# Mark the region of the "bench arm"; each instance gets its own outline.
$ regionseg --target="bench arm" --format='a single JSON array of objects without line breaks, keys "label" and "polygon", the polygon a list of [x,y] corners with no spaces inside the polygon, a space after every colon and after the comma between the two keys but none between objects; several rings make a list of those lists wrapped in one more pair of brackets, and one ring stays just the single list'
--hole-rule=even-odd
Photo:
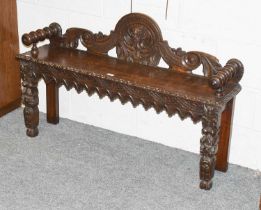
[{"label": "bench arm", "polygon": [[210,78],[210,86],[214,89],[216,90],[218,95],[222,93],[223,90],[227,83],[231,81],[235,83],[238,83],[241,79],[243,75],[244,71],[244,67],[242,63],[239,60],[235,59],[230,59],[223,68],[222,68],[214,75]]},{"label": "bench arm", "polygon": [[37,57],[38,53],[38,50],[36,44],[41,41],[44,41],[45,39],[49,39],[55,36],[60,35],[61,35],[62,31],[61,26],[57,23],[53,23],[48,26],[50,27],[44,27],[46,28],[35,30],[37,31],[32,31],[29,33],[24,34],[22,37],[22,42],[27,46],[33,45],[31,53],[32,53],[33,57]]}]

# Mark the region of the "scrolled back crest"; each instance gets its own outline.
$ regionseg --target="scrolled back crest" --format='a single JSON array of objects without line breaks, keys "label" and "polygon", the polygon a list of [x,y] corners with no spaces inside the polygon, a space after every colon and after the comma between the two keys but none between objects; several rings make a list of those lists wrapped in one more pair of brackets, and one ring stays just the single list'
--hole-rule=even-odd
[{"label": "scrolled back crest", "polygon": [[217,58],[205,53],[194,51],[186,52],[179,48],[176,49],[169,46],[167,41],[163,41],[161,30],[155,21],[147,15],[139,13],[131,13],[122,17],[118,22],[114,30],[108,35],[103,34],[102,32],[94,33],[86,29],[76,28],[69,28],[64,35],[58,35],[50,39],[52,45],[70,48],[77,48],[79,39],[90,53],[99,54],[106,54],[116,46],[116,52],[118,59],[124,60],[128,62],[133,62],[145,65],[156,66],[158,65],[161,58],[164,60],[169,67],[169,69],[183,72],[190,73],[201,65],[203,66],[203,70],[204,76],[209,77],[216,74],[221,67],[221,66]]}]

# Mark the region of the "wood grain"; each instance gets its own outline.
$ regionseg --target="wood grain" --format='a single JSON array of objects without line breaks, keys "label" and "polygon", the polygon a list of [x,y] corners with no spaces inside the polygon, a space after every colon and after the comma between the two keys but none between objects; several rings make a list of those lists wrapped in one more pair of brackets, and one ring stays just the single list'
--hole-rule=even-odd
[{"label": "wood grain", "polygon": [[19,64],[17,60],[15,59],[15,55],[19,52],[18,41],[17,17],[16,10],[16,0],[1,0],[0,3],[1,12],[0,15],[0,72],[0,116],[1,116],[14,109],[20,106],[21,98],[21,88],[20,79]]}]

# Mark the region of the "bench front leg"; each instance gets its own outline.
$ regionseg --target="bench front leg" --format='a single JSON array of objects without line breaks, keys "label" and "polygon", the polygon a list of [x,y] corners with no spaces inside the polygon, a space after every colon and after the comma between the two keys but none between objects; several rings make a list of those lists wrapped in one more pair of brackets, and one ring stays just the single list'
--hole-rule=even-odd
[{"label": "bench front leg", "polygon": [[200,188],[203,189],[207,190],[211,189],[212,185],[212,179],[214,175],[216,160],[216,156],[218,148],[219,133],[220,125],[220,121],[221,115],[219,111],[212,107],[206,106],[205,107],[205,113],[203,117],[202,122],[203,127],[202,132],[203,135],[200,141]]},{"label": "bench front leg", "polygon": [[34,73],[32,69],[33,67],[30,64],[26,65],[21,65],[22,79],[23,80],[22,84],[23,88],[22,95],[23,103],[25,107],[24,110],[24,117],[25,125],[27,129],[26,134],[30,137],[34,137],[38,135],[39,114],[38,103],[39,105],[38,90],[38,86],[37,88],[38,83],[38,79]]}]

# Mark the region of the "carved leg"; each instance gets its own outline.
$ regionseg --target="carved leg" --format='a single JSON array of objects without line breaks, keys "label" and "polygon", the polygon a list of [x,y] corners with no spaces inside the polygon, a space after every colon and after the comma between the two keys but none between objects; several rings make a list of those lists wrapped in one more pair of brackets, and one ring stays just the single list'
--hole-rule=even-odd
[{"label": "carved leg", "polygon": [[232,100],[228,102],[225,109],[222,114],[221,120],[220,137],[218,147],[217,157],[216,166],[216,170],[223,171],[221,172],[226,172],[228,168],[228,161],[229,149],[230,139],[232,128],[233,117],[234,103],[235,99],[232,99]]},{"label": "carved leg", "polygon": [[46,103],[47,109],[47,121],[48,123],[57,124],[59,123],[59,89],[57,84],[53,81],[52,81],[46,84],[46,93],[47,105]]},{"label": "carved leg", "polygon": [[218,143],[219,138],[220,118],[220,112],[212,107],[205,107],[205,114],[203,118],[202,123],[203,127],[202,132],[203,135],[200,141],[200,188],[203,189],[209,190],[212,186],[212,179],[214,175],[216,160],[216,155],[218,147],[217,145]]},{"label": "carved leg", "polygon": [[27,135],[31,137],[34,137],[38,135],[39,114],[38,104],[39,104],[38,94],[38,90],[37,86],[38,84],[38,80],[32,70],[33,67],[29,65],[23,66],[25,65],[21,65],[22,78],[23,82],[22,84],[23,86],[22,98],[25,106],[24,111],[24,115],[25,125],[27,129]]}]

